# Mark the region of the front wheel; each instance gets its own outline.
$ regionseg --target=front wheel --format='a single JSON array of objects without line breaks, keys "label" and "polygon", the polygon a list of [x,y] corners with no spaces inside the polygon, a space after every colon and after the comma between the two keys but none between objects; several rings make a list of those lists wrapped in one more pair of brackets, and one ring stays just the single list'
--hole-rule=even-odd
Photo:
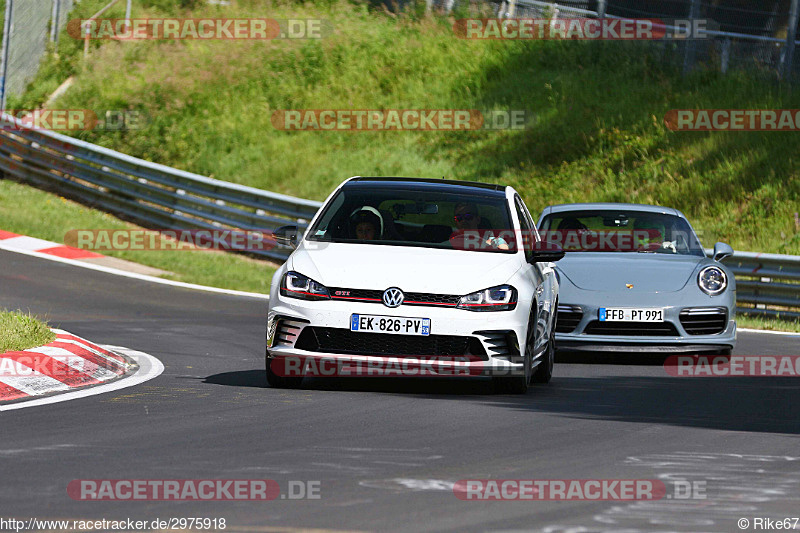
[{"label": "front wheel", "polygon": [[532,379],[533,383],[549,383],[552,378],[552,374],[554,366],[555,352],[555,341],[554,328],[550,334],[546,349],[543,355],[543,359],[537,367],[533,374]]},{"label": "front wheel", "polygon": [[281,389],[289,388],[291,389],[300,387],[303,377],[291,377],[281,376],[275,373],[271,366],[272,359],[267,355],[265,359],[266,373],[266,380],[270,387],[275,388],[283,388]]},{"label": "front wheel", "polygon": [[529,319],[526,343],[523,349],[522,361],[524,370],[519,374],[508,376],[497,377],[493,378],[495,392],[503,394],[523,394],[527,393],[529,384],[532,379],[531,371],[532,357],[535,345],[535,333],[536,321],[533,311]]}]

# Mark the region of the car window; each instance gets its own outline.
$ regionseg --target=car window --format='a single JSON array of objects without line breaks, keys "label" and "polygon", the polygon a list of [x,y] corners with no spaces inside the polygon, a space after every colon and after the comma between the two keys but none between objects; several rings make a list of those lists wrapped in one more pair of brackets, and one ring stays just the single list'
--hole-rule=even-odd
[{"label": "car window", "polygon": [[560,244],[566,252],[632,252],[691,255],[705,256],[705,253],[695,233],[686,220],[678,216],[660,213],[634,210],[577,210],[552,213],[543,218],[540,230],[543,239]]},{"label": "car window", "polygon": [[[491,252],[514,253],[516,243],[507,200],[502,196],[463,192],[447,192],[440,190],[419,190],[405,187],[342,187],[327,205],[318,219],[308,233],[308,239],[320,241],[469,250]],[[508,243],[509,249],[498,248],[503,243]]]}]

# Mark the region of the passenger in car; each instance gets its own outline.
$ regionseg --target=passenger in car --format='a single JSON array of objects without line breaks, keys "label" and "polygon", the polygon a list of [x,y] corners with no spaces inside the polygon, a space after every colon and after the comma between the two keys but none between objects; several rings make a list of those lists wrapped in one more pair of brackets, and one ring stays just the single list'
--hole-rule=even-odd
[{"label": "passenger in car", "polygon": [[[481,218],[479,214],[477,204],[462,202],[456,204],[454,208],[454,220],[457,231],[453,233],[450,240],[454,247],[459,247],[467,242],[466,237],[471,233],[475,233],[480,231]],[[495,237],[491,231],[484,231],[482,235],[483,239],[483,244],[491,248],[503,250],[509,250],[509,244],[501,237]]]}]

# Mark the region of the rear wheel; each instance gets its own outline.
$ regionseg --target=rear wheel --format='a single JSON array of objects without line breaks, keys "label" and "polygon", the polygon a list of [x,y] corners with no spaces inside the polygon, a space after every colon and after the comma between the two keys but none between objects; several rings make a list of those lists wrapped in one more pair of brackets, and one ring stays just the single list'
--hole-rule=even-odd
[{"label": "rear wheel", "polygon": [[266,380],[270,387],[275,388],[299,388],[302,382],[303,378],[302,376],[298,377],[291,377],[281,376],[274,372],[271,366],[273,360],[268,353],[265,359],[266,373]]}]

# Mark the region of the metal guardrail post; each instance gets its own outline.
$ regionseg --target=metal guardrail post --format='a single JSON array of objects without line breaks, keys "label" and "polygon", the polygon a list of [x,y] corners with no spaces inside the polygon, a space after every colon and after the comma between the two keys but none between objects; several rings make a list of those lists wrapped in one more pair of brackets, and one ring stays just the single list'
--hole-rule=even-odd
[{"label": "metal guardrail post", "polygon": [[786,48],[786,52],[784,56],[784,60],[781,66],[781,78],[791,80],[793,69],[793,57],[794,55],[798,21],[798,0],[792,0],[791,4],[787,31]]},{"label": "metal guardrail post", "polygon": [[605,19],[606,15],[607,0],[598,0],[598,13],[597,17],[601,22]]},{"label": "metal guardrail post", "polygon": [[723,74],[727,73],[728,68],[729,64],[731,43],[731,38],[725,38],[722,43],[721,64],[720,66],[722,75]]},{"label": "metal guardrail post", "polygon": [[60,13],[60,4],[61,0],[53,0],[53,8],[51,18],[51,34],[50,39],[52,43],[57,43],[58,38],[58,34]]}]

